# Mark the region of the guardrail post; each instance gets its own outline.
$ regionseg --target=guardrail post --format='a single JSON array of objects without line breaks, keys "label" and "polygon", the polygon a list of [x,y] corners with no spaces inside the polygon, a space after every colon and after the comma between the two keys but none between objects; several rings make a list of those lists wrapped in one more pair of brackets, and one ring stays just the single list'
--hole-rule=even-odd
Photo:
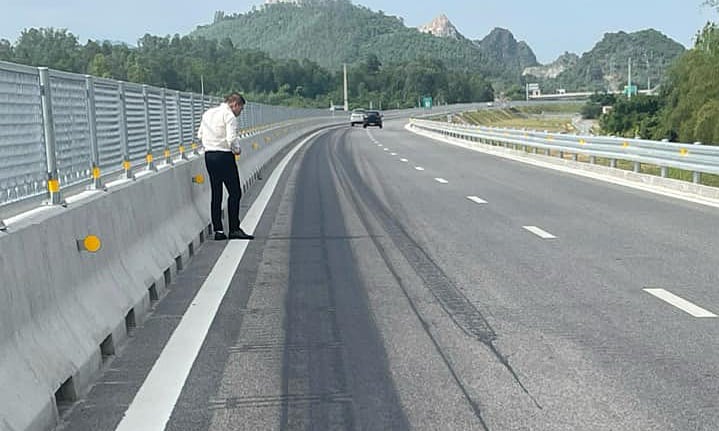
[{"label": "guardrail post", "polygon": [[639,173],[641,169],[641,165],[640,162],[634,162],[633,167],[633,172],[635,173]]},{"label": "guardrail post", "polygon": [[616,168],[617,166],[617,160],[615,159],[610,159],[610,167],[612,168]]},{"label": "guardrail post", "polygon": [[578,161],[578,154],[576,153],[574,153],[572,157],[572,158],[574,161]]},{"label": "guardrail post", "polygon": [[64,203],[62,198],[57,166],[55,133],[52,104],[50,78],[48,67],[39,67],[42,113],[47,164],[47,185],[49,196],[48,204],[53,205],[60,205]]},{"label": "guardrail post", "polygon": [[166,90],[164,87],[161,92],[162,101],[161,110],[162,126],[164,149],[163,147],[164,159],[166,165],[173,165],[169,140],[169,128],[167,110],[167,97]]},{"label": "guardrail post", "polygon": [[[699,184],[701,181],[701,173],[697,171],[696,171],[692,173],[692,180],[694,184]],[[697,141],[698,142],[694,142],[694,145],[702,145],[702,143]]]},{"label": "guardrail post", "polygon": [[0,231],[4,231],[3,232],[7,230],[7,226],[4,223],[2,219],[0,219]]},{"label": "guardrail post", "polygon": [[135,180],[135,177],[132,171],[132,164],[130,158],[129,141],[127,124],[126,103],[125,87],[123,82],[119,82],[118,89],[119,97],[120,101],[119,106],[119,122],[120,138],[123,155],[123,165],[124,173],[123,177],[126,179],[130,179]]},{"label": "guardrail post", "polygon": [[188,158],[185,151],[185,139],[183,127],[183,121],[182,114],[181,101],[182,101],[180,92],[176,90],[176,99],[177,113],[179,133],[179,150],[180,156],[182,160],[187,160]]},{"label": "guardrail post", "polygon": [[664,166],[661,166],[660,169],[660,175],[662,178],[666,178],[668,175],[668,167]]},{"label": "guardrail post", "polygon": [[199,148],[197,135],[197,131],[196,124],[198,124],[195,106],[196,106],[194,93],[192,93],[190,102],[192,107],[191,111],[192,113],[192,139],[191,148],[194,156],[199,156]]},{"label": "guardrail post", "polygon": [[146,170],[153,171],[157,171],[157,167],[155,166],[154,159],[152,152],[152,145],[150,123],[149,102],[149,98],[147,90],[147,85],[143,85],[144,114],[144,118],[146,133]]},{"label": "guardrail post", "polygon": [[92,183],[90,188],[94,190],[106,190],[102,182],[99,161],[99,150],[97,134],[96,111],[94,77],[85,74],[86,82],[86,91],[88,103],[87,106],[89,134],[91,151],[91,173]]},{"label": "guardrail post", "polygon": [[592,155],[591,154],[589,161],[590,164],[596,164],[596,156]]}]

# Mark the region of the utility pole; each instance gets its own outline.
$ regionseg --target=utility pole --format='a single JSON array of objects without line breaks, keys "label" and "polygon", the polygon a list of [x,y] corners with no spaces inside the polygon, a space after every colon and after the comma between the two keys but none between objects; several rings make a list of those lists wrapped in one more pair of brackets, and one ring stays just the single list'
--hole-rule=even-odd
[{"label": "utility pole", "polygon": [[632,65],[631,60],[631,56],[628,61],[628,81],[627,94],[629,99],[631,99],[632,91],[631,69]]},{"label": "utility pole", "polygon": [[345,62],[343,65],[343,72],[344,80],[343,78],[344,86],[344,109],[346,113],[349,110],[348,103],[348,91],[347,70],[347,66]]}]

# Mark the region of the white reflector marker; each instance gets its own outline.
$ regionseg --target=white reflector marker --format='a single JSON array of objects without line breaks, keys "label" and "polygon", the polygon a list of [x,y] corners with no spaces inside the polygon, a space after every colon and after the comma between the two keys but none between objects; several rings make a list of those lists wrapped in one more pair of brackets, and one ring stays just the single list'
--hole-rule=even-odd
[{"label": "white reflector marker", "polygon": [[523,228],[532,233],[538,236],[543,239],[554,239],[557,237],[545,231],[538,227],[534,226],[523,226]]},{"label": "white reflector marker", "polygon": [[478,204],[485,204],[488,202],[476,196],[467,196],[467,199],[474,202]]},{"label": "white reflector marker", "polygon": [[697,318],[716,318],[716,315],[686,300],[663,289],[655,288],[645,288],[644,291],[668,303]]},{"label": "white reflector marker", "polygon": [[436,181],[439,183],[443,184],[447,184],[449,182],[445,179],[441,178],[435,178],[435,182]]}]

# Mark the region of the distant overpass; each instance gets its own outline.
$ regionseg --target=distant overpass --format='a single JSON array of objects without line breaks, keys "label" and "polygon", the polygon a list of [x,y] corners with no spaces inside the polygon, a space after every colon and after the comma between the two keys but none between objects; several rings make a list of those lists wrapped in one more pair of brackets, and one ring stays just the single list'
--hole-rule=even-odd
[{"label": "distant overpass", "polygon": [[[562,92],[564,93],[542,94],[540,93],[528,94],[528,100],[544,101],[551,100],[585,100],[597,92]],[[657,87],[647,90],[638,90],[639,94],[643,94],[652,95],[656,94]],[[607,91],[608,94],[622,94],[622,91]]]}]

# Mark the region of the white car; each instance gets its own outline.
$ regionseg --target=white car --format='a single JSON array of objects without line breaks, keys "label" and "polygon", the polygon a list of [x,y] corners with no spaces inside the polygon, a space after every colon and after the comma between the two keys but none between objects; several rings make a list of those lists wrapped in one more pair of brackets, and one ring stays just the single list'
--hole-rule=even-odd
[{"label": "white car", "polygon": [[363,124],[364,122],[365,114],[365,110],[363,109],[356,109],[351,112],[350,117],[350,124],[353,128],[355,124]]}]

